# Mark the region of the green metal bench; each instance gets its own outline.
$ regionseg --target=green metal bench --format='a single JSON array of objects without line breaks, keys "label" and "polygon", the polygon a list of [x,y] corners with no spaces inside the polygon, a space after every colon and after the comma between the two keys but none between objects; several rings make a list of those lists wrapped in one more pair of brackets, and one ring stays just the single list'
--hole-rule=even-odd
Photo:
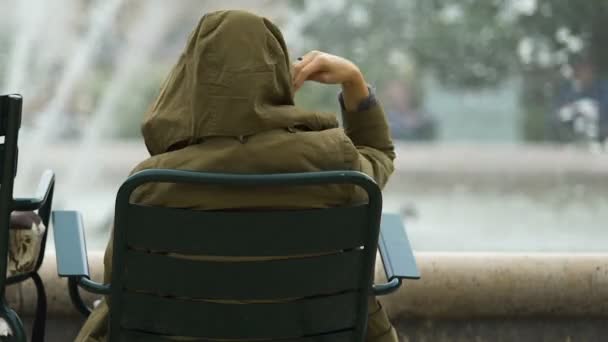
[{"label": "green metal bench", "polygon": [[[80,298],[77,286],[89,291],[110,296],[111,303],[109,331],[110,341],[166,341],[169,336],[186,336],[207,339],[294,341],[362,341],[367,323],[368,296],[387,294],[399,288],[403,279],[418,279],[419,273],[400,218],[394,215],[382,215],[382,192],[372,179],[360,172],[342,171],[311,173],[264,175],[229,175],[170,170],[146,170],[131,176],[119,189],[116,201],[112,284],[99,284],[90,280],[82,219],[77,211],[55,211],[53,217],[59,277],[69,277],[70,293],[77,308],[86,314],[90,311]],[[293,210],[271,210],[205,211],[146,206],[129,203],[130,196],[140,185],[157,182],[208,184],[229,187],[258,187],[351,184],[361,187],[368,193],[369,202],[358,205],[323,209]],[[240,257],[281,257],[270,260],[194,260],[175,257],[168,254]],[[373,285],[373,279],[377,245],[380,250],[388,280],[386,284]]]},{"label": "green metal bench", "polygon": [[[44,341],[46,314],[46,296],[44,286],[38,273],[43,260],[49,224],[54,187],[54,175],[52,171],[45,171],[40,180],[35,198],[23,198],[17,199],[13,197],[14,180],[16,175],[18,155],[18,135],[21,122],[22,97],[17,95],[0,96],[0,136],[4,136],[4,141],[0,146],[0,159],[2,163],[0,179],[1,183],[0,192],[0,316],[6,320],[13,333],[12,341],[25,341],[26,337],[22,323],[18,316],[7,304],[5,298],[5,286],[32,279],[37,289],[37,307],[33,326],[32,341]],[[42,237],[41,248],[33,271],[7,277],[7,261],[9,250],[9,240],[10,216],[12,211],[37,211],[47,229]]]}]

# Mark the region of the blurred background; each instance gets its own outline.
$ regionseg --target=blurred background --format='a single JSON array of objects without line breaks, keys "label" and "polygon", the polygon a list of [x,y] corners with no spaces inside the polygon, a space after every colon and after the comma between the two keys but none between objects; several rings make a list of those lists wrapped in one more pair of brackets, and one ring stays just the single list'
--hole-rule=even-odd
[{"label": "blurred background", "polygon": [[[25,100],[16,193],[24,195],[34,190],[43,168],[55,169],[58,179],[55,207],[83,210],[90,249],[104,249],[112,219],[115,192],[133,167],[148,156],[138,128],[144,113],[156,95],[167,72],[176,61],[189,34],[204,13],[219,9],[247,9],[274,20],[283,30],[293,60],[313,48],[344,56],[358,63],[386,109],[398,150],[397,170],[385,192],[385,209],[403,213],[414,249],[421,251],[595,252],[608,252],[608,77],[608,2],[601,0],[331,0],[241,0],[53,0],[0,0],[0,93],[21,93]],[[309,109],[338,112],[337,88],[309,84],[299,92],[296,103]]]}]

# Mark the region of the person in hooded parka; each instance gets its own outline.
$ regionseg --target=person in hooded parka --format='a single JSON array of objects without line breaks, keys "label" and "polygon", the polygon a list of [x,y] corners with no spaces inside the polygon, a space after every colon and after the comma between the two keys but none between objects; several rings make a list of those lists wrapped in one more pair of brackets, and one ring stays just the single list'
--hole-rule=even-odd
[{"label": "person in hooded parka", "polygon": [[[384,112],[356,66],[344,58],[317,51],[307,53],[292,64],[282,34],[276,26],[267,19],[244,11],[221,11],[205,15],[191,35],[186,47],[162,86],[159,96],[145,115],[142,132],[150,157],[135,167],[134,172],[156,168],[229,173],[285,173],[336,170],[352,170],[361,171],[372,177],[380,186],[384,186],[393,171],[394,149]],[[279,188],[244,191],[162,183],[142,185],[133,195],[132,201],[139,204],[203,210],[245,208],[319,208],[342,205],[365,200],[363,192],[350,185],[302,188],[297,191]],[[344,128],[340,127],[335,114],[302,110],[294,105],[294,94],[306,81],[342,85],[342,91],[339,97]],[[384,310],[375,298],[370,298],[369,320],[366,341],[397,341],[397,335]],[[76,341],[106,341],[109,306],[108,300],[102,300],[85,323]],[[112,240],[109,242],[104,259],[106,284],[111,281]]]}]

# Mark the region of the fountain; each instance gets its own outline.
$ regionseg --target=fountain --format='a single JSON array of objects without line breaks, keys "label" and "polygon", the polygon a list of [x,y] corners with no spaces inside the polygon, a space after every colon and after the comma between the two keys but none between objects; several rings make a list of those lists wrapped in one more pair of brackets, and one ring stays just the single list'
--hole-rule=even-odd
[{"label": "fountain", "polygon": [[[14,10],[13,35],[6,61],[6,74],[1,83],[3,92],[18,92],[24,94],[26,107],[22,136],[17,192],[30,192],[42,168],[49,167],[56,171],[58,179],[55,207],[75,209],[83,212],[91,251],[91,265],[97,278],[101,270],[101,252],[107,240],[108,226],[112,218],[115,192],[130,170],[148,155],[141,140],[122,141],[111,137],[119,118],[129,115],[141,116],[144,111],[122,112],[120,102],[125,98],[142,96],[141,91],[131,86],[151,69],[165,72],[176,59],[190,30],[203,12],[224,7],[253,8],[272,5],[270,16],[283,16],[285,9],[282,1],[263,0],[247,2],[234,0],[230,1],[102,0],[20,0]],[[456,279],[445,276],[446,282],[457,279],[461,285],[469,281],[467,268],[460,273],[450,273],[450,267],[462,267],[480,261],[478,255],[497,259],[507,269],[516,271],[527,256],[538,252],[575,253],[585,259],[584,252],[602,253],[606,251],[608,235],[602,224],[608,220],[607,184],[604,180],[608,162],[604,156],[547,146],[489,145],[419,145],[398,144],[397,170],[385,192],[385,208],[401,212],[408,217],[408,230],[413,244],[427,265],[439,264],[437,274],[456,275]],[[67,121],[75,99],[84,95],[92,97],[78,136],[69,140],[61,137],[61,130]],[[53,297],[52,312],[73,310],[63,301],[64,289],[55,276],[53,267],[49,267],[45,278],[60,295]],[[471,117],[471,112],[462,109],[460,94],[451,103],[445,94],[434,92],[431,99],[438,109],[455,108]],[[284,24],[288,42],[297,44],[302,17]],[[104,80],[96,95],[81,85],[93,83],[89,77],[92,71],[103,70]],[[514,297],[522,303],[535,295],[540,313],[545,298],[536,294],[533,282],[528,282],[526,296]],[[446,286],[439,284],[427,299],[424,286],[413,288],[431,303],[438,293],[447,296],[443,303],[450,303],[449,293],[440,293]],[[569,260],[569,254],[560,254],[557,261],[541,256],[542,265],[555,268]],[[480,101],[492,104],[497,99],[475,93],[470,107],[479,107]],[[483,278],[488,302],[494,295],[494,278]],[[553,273],[534,271],[529,272],[550,285]],[[113,62],[100,65],[99,56],[111,49]],[[463,307],[483,309],[500,305],[474,306],[465,300],[471,297],[462,296]],[[494,262],[489,262],[477,267],[489,275],[494,269]],[[25,289],[21,303],[27,308],[32,297]],[[317,2],[318,11],[308,15],[320,15],[325,8],[324,2]],[[401,299],[391,304],[395,312],[400,311]],[[601,261],[601,256],[595,256],[589,266]],[[510,253],[518,253],[512,267]],[[412,307],[438,307],[413,303]],[[563,294],[557,284],[551,291]],[[84,17],[83,23],[75,22],[75,17]],[[486,253],[504,252],[497,257]],[[60,17],[45,16],[51,11]],[[470,288],[451,284],[452,288]],[[52,256],[46,261],[52,265]]]},{"label": "fountain", "polygon": [[[100,46],[99,42],[108,28],[109,28],[122,4],[124,0],[111,0],[98,3],[98,7],[92,9],[89,22],[91,23],[89,30],[79,43],[74,57],[65,68],[63,75],[58,83],[54,94],[50,101],[42,112],[40,120],[34,129],[27,138],[29,143],[23,146],[22,161],[26,166],[30,160],[35,157],[35,150],[48,141],[56,132],[58,128],[58,123],[61,123],[66,111],[67,104],[75,89],[80,78],[90,65],[93,57],[97,50]],[[33,177],[31,169],[18,179],[28,180]]]},{"label": "fountain", "polygon": [[[126,115],[141,116],[144,111],[121,113],[120,102],[125,99],[141,96],[131,85],[152,68],[165,72],[175,60],[185,41],[187,33],[198,19],[201,13],[222,7],[245,7],[270,6],[273,1],[257,1],[244,5],[242,1],[190,1],[181,6],[168,6],[166,1],[125,2],[121,0],[95,1],[85,5],[79,0],[62,0],[52,3],[42,0],[24,0],[17,5],[18,19],[14,21],[15,33],[8,58],[8,73],[3,83],[6,90],[24,93],[26,104],[37,101],[38,116],[29,128],[27,124],[31,113],[26,109],[26,118],[21,137],[21,155],[17,191],[30,191],[42,167],[51,167],[58,172],[58,184],[56,206],[83,210],[88,227],[102,232],[94,240],[103,242],[92,245],[101,247],[107,233],[106,225],[111,221],[115,191],[131,169],[147,155],[141,141],[122,142],[110,137],[119,119]],[[509,221],[515,211],[524,210],[535,225],[559,227],[564,240],[546,248],[567,248],[568,226],[583,221],[587,228],[601,235],[601,231],[593,221],[580,220],[582,212],[597,212],[605,205],[595,186],[580,185],[559,181],[533,193],[522,184],[508,192],[471,190],[470,180],[460,180],[443,188],[436,186],[439,178],[429,179],[423,184],[398,191],[394,185],[387,192],[387,205],[395,209],[409,208],[404,211],[419,214],[410,224],[414,238],[423,249],[450,249],[447,245],[431,237],[440,233],[448,223],[441,214],[447,207],[454,223],[450,225],[466,232],[468,227],[479,233],[484,231],[488,212],[495,216],[505,212],[504,226],[517,227],[518,236],[504,248],[517,244],[516,239],[525,237],[525,229],[532,221]],[[90,111],[76,140],[65,141],[59,138],[61,128],[69,118],[67,114],[75,99],[88,91],[81,86],[92,69],[103,69],[107,78],[89,107]],[[43,19],[45,12],[65,8],[61,21],[64,26],[75,25],[72,17],[85,17],[84,23],[72,34],[65,28],[58,30],[73,43],[65,45],[66,52],[57,74],[52,63],[38,61],[37,54],[47,51],[58,55],[57,49],[50,46],[41,37],[46,30],[59,29]],[[560,204],[550,199],[576,192],[575,188],[593,193],[593,203],[585,201],[561,211],[564,219],[554,220],[550,214]],[[302,18],[297,17],[285,25],[286,36],[296,43]],[[96,59],[108,48],[108,35],[114,62],[102,67]],[[410,173],[395,177],[392,184],[407,184]],[[36,86],[54,79],[58,80],[47,90]],[[169,34],[178,37],[167,51],[166,44]],[[284,15],[280,6],[273,6],[272,15]],[[595,239],[594,250],[601,250],[601,239]],[[450,152],[443,156],[439,152],[434,158],[452,158]],[[408,161],[407,151],[401,154],[401,160]],[[579,248],[584,248],[585,242],[577,238]],[[442,99],[431,97],[433,103],[440,104]],[[309,15],[316,15],[323,9],[319,7]],[[483,163],[476,163],[469,168],[483,167]],[[487,249],[492,232],[484,242]],[[484,245],[466,247],[481,250]],[[508,158],[519,158],[514,152]],[[526,249],[536,247],[532,242]],[[410,198],[404,202],[404,193]],[[533,163],[522,167],[532,167]]]},{"label": "fountain", "polygon": [[[58,172],[58,185],[55,208],[68,207],[82,210],[90,227],[106,227],[112,215],[115,191],[130,169],[147,156],[142,142],[136,153],[107,162],[100,156],[108,145],[117,146],[113,134],[118,120],[126,115],[142,116],[145,109],[127,113],[121,112],[120,104],[127,98],[137,98],[142,89],[133,89],[132,85],[152,69],[166,72],[183,46],[189,32],[203,13],[227,7],[248,9],[270,6],[272,1],[262,0],[245,3],[239,0],[202,2],[191,0],[169,6],[163,0],[137,1],[111,0],[107,1],[60,0],[52,2],[41,0],[25,0],[19,3],[12,28],[15,32],[6,65],[7,74],[2,83],[6,92],[19,92],[25,96],[24,124],[21,132],[19,174],[16,183],[16,193],[29,192],[42,169],[49,166]],[[70,141],[63,139],[65,124],[73,124],[74,100],[90,96],[90,103],[84,112],[87,119],[77,124],[78,136]],[[84,84],[90,84],[92,72],[99,73],[102,68],[104,79],[102,88],[95,94]],[[100,65],[99,57],[110,52],[112,61],[107,65]],[[176,36],[176,40],[170,42],[171,49],[165,47],[168,35]],[[108,182],[106,175],[108,162],[113,175]],[[280,13],[282,6],[275,6],[269,13]],[[59,13],[53,18],[44,15],[50,11]],[[106,228],[98,239],[104,240]],[[122,153],[109,152],[114,158]],[[82,188],[91,190],[83,193]]]},{"label": "fountain", "polygon": [[17,17],[24,20],[18,20],[18,26],[15,31],[13,46],[8,61],[7,76],[0,93],[7,93],[19,89],[26,93],[27,82],[25,82],[29,58],[32,53],[32,47],[36,39],[36,35],[40,30],[40,26],[42,22],[42,17],[48,6],[49,2],[42,0],[23,0],[18,3],[17,10]]},{"label": "fountain", "polygon": [[129,33],[126,41],[120,49],[117,59],[120,63],[113,72],[109,82],[110,86],[105,90],[97,107],[90,117],[83,131],[80,143],[75,152],[74,162],[67,175],[68,184],[67,188],[71,192],[77,192],[77,188],[95,180],[101,169],[90,165],[95,165],[96,151],[99,145],[108,134],[113,123],[114,113],[117,109],[116,105],[122,97],[131,96],[129,87],[132,81],[145,70],[141,67],[150,63],[150,53],[158,48],[161,41],[158,37],[162,37],[167,34],[177,14],[176,8],[164,8],[160,6],[147,6],[141,16],[137,19]]}]

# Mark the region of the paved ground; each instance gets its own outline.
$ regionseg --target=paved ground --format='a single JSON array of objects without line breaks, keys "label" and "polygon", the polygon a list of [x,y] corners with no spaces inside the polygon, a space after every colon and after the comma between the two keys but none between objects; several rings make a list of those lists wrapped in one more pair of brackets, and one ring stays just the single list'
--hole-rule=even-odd
[{"label": "paved ground", "polygon": [[605,319],[580,318],[544,319],[539,317],[532,319],[508,319],[498,318],[494,319],[448,320],[435,321],[425,320],[405,320],[401,319],[397,326],[398,330],[401,334],[403,342],[601,342],[608,341],[608,326]]},{"label": "paved ground", "polygon": [[[515,319],[488,319],[431,321],[425,320],[402,320],[396,324],[403,342],[536,342],[540,341],[553,342],[598,342],[607,341],[608,327],[606,320],[600,319],[533,319],[529,320]],[[46,342],[66,342],[73,341],[78,329],[82,323],[75,319],[52,319],[47,322],[47,337]],[[25,323],[29,331],[31,321],[26,318]]]},{"label": "paved ground", "polygon": [[[55,318],[47,320],[46,337],[46,342],[68,342],[73,341],[77,334],[78,330],[82,323],[82,321],[75,319],[67,319],[69,318],[57,319]],[[31,319],[25,316],[24,321],[29,338],[31,330]]]}]

